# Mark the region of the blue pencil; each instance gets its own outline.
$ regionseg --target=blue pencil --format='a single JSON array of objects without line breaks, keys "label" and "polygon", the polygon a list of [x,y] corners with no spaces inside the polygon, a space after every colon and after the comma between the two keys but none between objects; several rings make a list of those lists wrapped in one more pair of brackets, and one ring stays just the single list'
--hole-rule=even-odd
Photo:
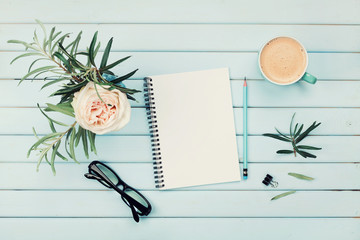
[{"label": "blue pencil", "polygon": [[243,178],[245,181],[248,177],[247,157],[247,87],[246,76],[244,80],[243,91]]}]

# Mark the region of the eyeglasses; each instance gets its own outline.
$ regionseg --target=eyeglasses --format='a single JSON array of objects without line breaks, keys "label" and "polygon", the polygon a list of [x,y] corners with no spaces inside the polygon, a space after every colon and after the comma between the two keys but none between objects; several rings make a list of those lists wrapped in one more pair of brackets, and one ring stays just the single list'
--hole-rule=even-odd
[{"label": "eyeglasses", "polygon": [[89,164],[88,168],[90,172],[83,175],[89,179],[93,179],[97,180],[106,187],[113,189],[120,194],[122,199],[130,208],[132,212],[133,218],[136,222],[139,222],[139,216],[147,216],[151,211],[151,205],[147,199],[139,192],[124,182],[111,168],[104,164],[98,161],[94,161]]}]

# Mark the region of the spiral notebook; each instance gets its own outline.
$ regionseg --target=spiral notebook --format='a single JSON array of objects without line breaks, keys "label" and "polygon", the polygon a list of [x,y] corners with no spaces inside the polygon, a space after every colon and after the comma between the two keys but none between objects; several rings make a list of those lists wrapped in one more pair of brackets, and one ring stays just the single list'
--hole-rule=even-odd
[{"label": "spiral notebook", "polygon": [[239,163],[236,140],[229,74],[227,68],[209,70],[174,74],[152,76],[145,78],[144,90],[152,145],[154,168],[155,186],[160,189],[168,189],[235,181],[240,181]]}]

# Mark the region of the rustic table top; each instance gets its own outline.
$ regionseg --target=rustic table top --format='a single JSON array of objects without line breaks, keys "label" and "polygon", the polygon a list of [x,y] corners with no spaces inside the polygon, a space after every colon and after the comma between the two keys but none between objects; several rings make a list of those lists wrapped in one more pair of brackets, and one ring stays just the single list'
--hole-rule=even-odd
[{"label": "rustic table top", "polygon": [[[0,239],[7,239],[183,239],[328,239],[359,240],[360,234],[360,4],[358,0],[287,1],[283,0],[166,1],[162,0],[100,1],[70,0],[56,1],[42,0],[30,2],[23,0],[0,0],[0,153]],[[76,33],[83,31],[82,47],[89,45],[93,34],[98,30],[103,52],[109,38],[114,37],[110,61],[129,55],[133,56],[114,70],[119,75],[139,68],[139,72],[126,82],[127,87],[142,88],[142,78],[151,75],[229,67],[239,153],[239,161],[242,168],[242,79],[247,76],[249,89],[249,179],[245,181],[164,191],[155,190],[153,177],[150,141],[142,93],[135,95],[139,102],[132,102],[132,120],[122,131],[97,137],[98,154],[87,159],[79,150],[77,154],[80,163],[58,161],[56,165],[57,175],[53,176],[50,168],[45,162],[36,173],[37,156],[33,154],[27,160],[26,152],[36,138],[32,134],[33,125],[41,135],[50,132],[46,121],[36,106],[37,102],[43,107],[46,102],[55,103],[60,99],[47,97],[56,87],[40,90],[44,80],[27,80],[17,87],[19,80],[27,71],[31,59],[24,59],[9,65],[10,61],[25,50],[19,46],[5,42],[10,39],[31,41],[34,29],[42,33],[34,19],[40,19],[49,30],[53,25],[64,32]],[[292,36],[303,42],[309,53],[308,71],[319,78],[316,86],[302,82],[286,87],[277,86],[263,80],[257,65],[257,54],[263,43],[276,36]],[[137,224],[132,220],[130,211],[117,194],[106,189],[95,181],[89,181],[83,177],[89,162],[95,159],[106,161],[127,182],[144,193],[153,205],[153,212]],[[274,132],[274,127],[287,132],[290,119],[296,111],[296,121],[309,125],[315,120],[323,123],[303,143],[323,147],[314,160],[290,155],[280,156],[274,152],[287,144],[261,136],[266,132]],[[280,183],[277,189],[266,187],[260,182],[268,172]],[[314,182],[303,181],[287,176],[288,171],[315,177]],[[271,202],[273,196],[289,190],[296,190],[296,194]],[[67,117],[57,116],[65,121]]]}]

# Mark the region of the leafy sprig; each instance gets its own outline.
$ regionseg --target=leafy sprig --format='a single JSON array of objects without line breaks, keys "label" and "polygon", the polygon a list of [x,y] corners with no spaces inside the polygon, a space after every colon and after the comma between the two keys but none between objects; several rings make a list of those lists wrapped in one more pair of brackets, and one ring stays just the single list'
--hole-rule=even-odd
[{"label": "leafy sprig", "polygon": [[[64,34],[53,27],[48,35],[45,27],[40,21],[36,20],[42,29],[43,33],[43,38],[41,42],[35,30],[34,32],[33,41],[29,43],[18,40],[9,40],[8,43],[21,44],[27,52],[16,57],[11,62],[11,64],[19,59],[27,57],[37,57],[30,65],[26,74],[20,79],[19,84],[28,78],[35,79],[44,74],[48,75],[42,79],[47,80],[41,89],[55,84],[64,83],[60,88],[49,96],[61,96],[60,101],[57,105],[47,103],[47,107],[43,110],[38,106],[42,114],[47,118],[51,133],[41,137],[40,138],[33,127],[34,134],[37,139],[36,143],[31,146],[28,152],[28,157],[33,150],[39,152],[37,171],[41,162],[45,159],[51,166],[52,170],[55,175],[55,169],[54,164],[56,157],[66,161],[69,160],[60,151],[60,145],[64,143],[67,154],[70,158],[77,162],[74,148],[82,141],[85,155],[88,159],[90,145],[90,151],[96,153],[95,140],[95,134],[90,131],[77,126],[77,122],[70,124],[66,124],[51,118],[44,112],[58,112],[69,116],[74,117],[74,111],[71,105],[74,93],[78,91],[88,83],[93,82],[98,96],[102,102],[98,89],[100,87],[110,90],[116,89],[126,94],[128,99],[132,100],[136,100],[132,95],[140,91],[139,90],[126,88],[122,82],[131,77],[136,73],[138,69],[122,76],[115,76],[115,74],[110,70],[131,57],[129,56],[125,57],[107,65],[113,39],[109,40],[102,56],[100,66],[97,65],[95,59],[100,48],[100,42],[97,42],[97,38],[98,32],[95,33],[88,48],[84,51],[78,51],[79,44],[81,39],[82,32],[79,32],[75,39],[66,45],[65,40],[71,36],[68,32]],[[80,54],[87,58],[86,64],[80,62],[77,58]],[[56,131],[59,126],[68,128],[64,131]],[[42,62],[46,62],[45,66],[37,66]],[[111,78],[105,78],[106,74],[111,75]]]},{"label": "leafy sprig", "polygon": [[301,126],[298,122],[293,129],[293,123],[295,115],[295,113],[294,113],[291,120],[290,125],[290,134],[288,135],[281,133],[276,127],[275,130],[276,130],[278,134],[266,133],[262,135],[268,137],[269,137],[282,141],[291,143],[292,149],[293,150],[279,150],[275,153],[282,154],[292,154],[292,153],[296,156],[296,152],[300,155],[305,158],[316,158],[316,155],[310,153],[304,150],[321,150],[322,148],[306,145],[298,145],[301,141],[309,135],[309,133],[319,126],[322,123],[317,123],[316,121],[304,131],[302,132],[304,125],[305,124],[301,124]]}]

